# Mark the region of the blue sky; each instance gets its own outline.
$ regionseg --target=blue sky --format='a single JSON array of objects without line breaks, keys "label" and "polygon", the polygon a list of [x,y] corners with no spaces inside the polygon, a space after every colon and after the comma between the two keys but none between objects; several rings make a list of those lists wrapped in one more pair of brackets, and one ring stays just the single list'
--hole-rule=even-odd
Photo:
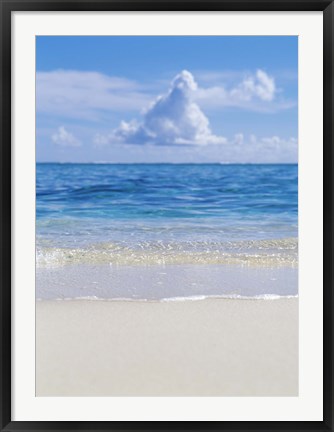
[{"label": "blue sky", "polygon": [[84,37],[38,36],[36,40],[36,88],[37,102],[36,113],[37,161],[84,162],[189,162],[255,163],[297,162],[298,139],[298,37],[200,37],[155,37]]}]

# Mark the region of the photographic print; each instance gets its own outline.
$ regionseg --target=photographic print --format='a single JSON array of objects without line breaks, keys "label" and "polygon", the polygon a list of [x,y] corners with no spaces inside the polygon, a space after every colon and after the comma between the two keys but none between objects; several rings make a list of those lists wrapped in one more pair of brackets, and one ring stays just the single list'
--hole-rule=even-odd
[{"label": "photographic print", "polygon": [[36,396],[298,396],[298,36],[36,36]]}]

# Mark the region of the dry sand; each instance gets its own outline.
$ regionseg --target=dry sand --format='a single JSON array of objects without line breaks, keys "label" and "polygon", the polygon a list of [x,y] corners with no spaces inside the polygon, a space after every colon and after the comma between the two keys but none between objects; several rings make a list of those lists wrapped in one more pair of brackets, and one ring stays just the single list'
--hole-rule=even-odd
[{"label": "dry sand", "polygon": [[294,396],[298,395],[298,299],[262,300],[242,300],[208,299],[199,301],[167,302],[140,302],[75,300],[71,301],[37,301],[36,306],[36,396]]}]

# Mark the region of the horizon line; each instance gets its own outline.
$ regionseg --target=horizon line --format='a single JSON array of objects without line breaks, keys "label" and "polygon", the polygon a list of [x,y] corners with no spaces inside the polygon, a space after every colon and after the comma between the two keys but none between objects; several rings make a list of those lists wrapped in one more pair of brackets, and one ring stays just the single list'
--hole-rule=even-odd
[{"label": "horizon line", "polygon": [[105,161],[97,162],[74,162],[66,161],[68,162],[52,161],[36,161],[36,164],[72,164],[77,165],[75,164],[86,165],[94,165],[92,164],[99,165],[298,165],[298,162],[109,162]]}]

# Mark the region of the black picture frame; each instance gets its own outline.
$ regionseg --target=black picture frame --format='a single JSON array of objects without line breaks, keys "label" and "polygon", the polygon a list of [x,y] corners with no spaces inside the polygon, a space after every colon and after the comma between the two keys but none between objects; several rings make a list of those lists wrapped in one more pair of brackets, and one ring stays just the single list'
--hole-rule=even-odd
[{"label": "black picture frame", "polygon": [[[332,0],[185,0],[79,0],[73,1],[55,0],[0,0],[1,36],[1,114],[0,118],[1,132],[0,160],[1,162],[0,199],[1,228],[0,269],[1,281],[0,300],[1,304],[0,359],[1,375],[0,392],[1,398],[0,419],[1,431],[30,431],[45,430],[62,431],[83,430],[87,431],[110,430],[202,430],[247,431],[251,430],[268,431],[334,431],[333,413],[334,409],[333,392],[333,233],[332,225],[333,217],[333,183],[334,161],[332,146],[334,122],[333,113],[333,102],[334,90],[333,86],[334,60],[333,49],[334,6]],[[11,237],[11,66],[11,13],[15,11],[152,11],[160,11],[323,11],[324,32],[323,36],[324,74],[323,104],[324,112],[323,122],[324,134],[323,148],[324,190],[324,259],[323,263],[324,275],[323,295],[324,299],[323,308],[324,315],[323,327],[324,343],[323,360],[324,373],[323,380],[323,421],[315,422],[281,422],[277,421],[235,422],[142,422],[46,421],[11,421]]]}]

